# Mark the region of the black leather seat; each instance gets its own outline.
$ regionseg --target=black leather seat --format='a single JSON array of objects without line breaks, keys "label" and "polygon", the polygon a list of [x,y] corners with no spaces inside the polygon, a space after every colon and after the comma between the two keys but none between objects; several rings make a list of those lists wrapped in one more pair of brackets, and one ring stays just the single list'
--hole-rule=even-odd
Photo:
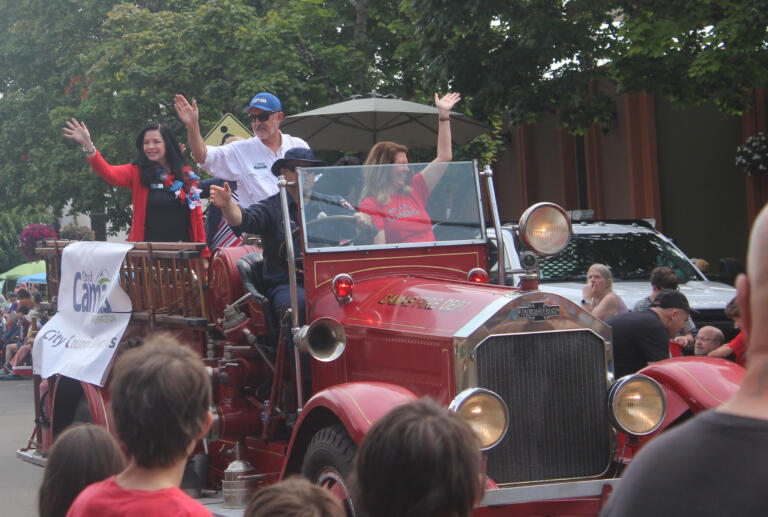
[{"label": "black leather seat", "polygon": [[275,321],[271,300],[266,295],[265,283],[263,277],[263,256],[259,251],[245,255],[237,261],[237,268],[243,283],[244,288],[262,308],[267,329],[270,335],[276,336],[278,327]]}]

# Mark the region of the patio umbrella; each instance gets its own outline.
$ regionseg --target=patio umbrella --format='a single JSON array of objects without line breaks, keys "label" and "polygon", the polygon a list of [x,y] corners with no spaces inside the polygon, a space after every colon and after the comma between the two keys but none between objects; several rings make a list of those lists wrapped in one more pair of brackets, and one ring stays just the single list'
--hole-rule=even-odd
[{"label": "patio umbrella", "polygon": [[46,270],[45,261],[41,260],[41,261],[32,262],[19,265],[1,274],[0,275],[0,280],[17,280],[21,277],[42,272],[44,275]]},{"label": "patio umbrella", "polygon": [[[392,141],[411,147],[436,147],[438,120],[436,107],[384,96],[373,93],[371,97],[354,99],[286,117],[281,124],[281,130],[307,140],[314,150],[368,151],[378,141]],[[491,130],[489,126],[456,112],[451,112],[451,125],[453,145],[459,145]]]}]

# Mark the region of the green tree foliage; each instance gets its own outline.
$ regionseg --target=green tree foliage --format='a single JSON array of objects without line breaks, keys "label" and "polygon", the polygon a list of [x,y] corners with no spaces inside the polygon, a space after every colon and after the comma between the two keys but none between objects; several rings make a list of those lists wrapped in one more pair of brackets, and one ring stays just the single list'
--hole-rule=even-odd
[{"label": "green tree foliage", "polygon": [[599,0],[545,1],[513,0],[491,0],[469,4],[461,10],[450,0],[408,0],[403,6],[413,17],[417,28],[415,36],[421,43],[428,73],[440,82],[450,81],[456,90],[471,93],[474,99],[473,114],[483,119],[495,114],[507,114],[513,123],[531,121],[539,114],[565,108],[564,120],[572,120],[571,126],[583,119],[587,124],[605,115],[603,111],[608,104],[603,97],[590,95],[588,85],[602,75],[600,64],[606,57],[605,50],[613,33],[607,1]]},{"label": "green tree foliage", "polygon": [[5,209],[14,206],[22,209],[44,207],[59,214],[69,199],[97,200],[108,190],[102,183],[94,181],[84,166],[82,156],[69,147],[64,151],[59,126],[60,120],[52,120],[52,114],[56,107],[72,113],[88,94],[87,62],[82,61],[81,52],[100,44],[100,27],[113,3],[104,1],[72,2],[49,2],[45,0],[24,0],[19,2],[0,1],[0,17],[3,28],[0,32],[0,90],[4,96],[0,100],[0,138],[3,144],[0,148],[0,195]]},{"label": "green tree foliage", "polygon": [[473,92],[476,107],[483,115],[506,112],[514,123],[534,120],[540,113],[560,111],[562,124],[576,132],[584,132],[593,122],[609,117],[612,105],[606,97],[588,88],[594,81],[608,79],[615,81],[620,92],[635,93],[643,90],[660,94],[681,106],[694,105],[712,99],[724,113],[739,114],[748,108],[747,88],[765,83],[768,78],[768,48],[766,44],[768,0],[690,0],[673,2],[654,0],[630,1],[600,0],[489,0],[468,5],[461,9],[451,0],[408,0],[402,6],[415,20],[416,31],[430,75],[452,83],[458,91]]},{"label": "green tree foliage", "polygon": [[180,136],[185,134],[171,107],[175,92],[198,100],[204,132],[226,112],[238,113],[253,93],[265,90],[277,92],[288,115],[375,90],[430,103],[432,89],[425,90],[407,15],[394,3],[377,0],[293,0],[275,3],[258,0],[184,0],[118,2],[106,0],[68,0],[56,3],[45,0],[0,0],[5,31],[0,31],[0,87],[4,96],[0,100],[0,130],[7,145],[0,148],[0,196],[18,206],[46,206],[59,213],[71,198],[73,212],[94,213],[106,211],[112,232],[130,223],[130,192],[107,185],[91,171],[78,148],[60,135],[64,121],[74,116],[87,124],[97,148],[110,163],[126,163],[136,158],[135,135],[150,119],[169,122]]},{"label": "green tree foliage", "polygon": [[618,30],[618,42],[612,54],[611,76],[623,91],[645,90],[658,92],[679,105],[695,105],[710,99],[726,114],[740,114],[749,108],[748,88],[768,82],[768,0],[693,0],[669,2],[647,0],[640,2],[621,2],[621,11],[625,14]]},{"label": "green tree foliage", "polygon": [[589,89],[597,80],[614,79],[621,91],[652,90],[686,105],[713,98],[724,111],[734,113],[744,109],[745,88],[765,81],[765,32],[768,0],[685,0],[680,2],[599,0],[493,0],[459,3],[448,0],[283,0],[136,0],[128,3],[111,0],[0,0],[0,198],[3,210],[14,208],[60,214],[70,199],[73,211],[89,214],[106,212],[112,231],[129,226],[130,191],[109,186],[93,173],[77,147],[62,137],[61,126],[73,116],[87,123],[97,147],[111,163],[126,163],[136,158],[135,135],[150,119],[169,122],[180,137],[185,134],[171,107],[175,92],[198,100],[204,132],[226,112],[238,113],[255,91],[274,91],[282,98],[287,115],[374,91],[431,104],[433,92],[458,91],[464,95],[460,110],[497,128],[497,132],[454,152],[455,157],[490,161],[501,144],[497,135],[510,122],[530,121],[542,112],[559,111],[563,125],[577,132],[610,115],[611,100]]},{"label": "green tree foliage", "polygon": [[32,210],[3,209],[0,213],[0,272],[6,271],[26,261],[19,250],[19,241],[22,230],[30,223],[51,223],[50,217]]}]

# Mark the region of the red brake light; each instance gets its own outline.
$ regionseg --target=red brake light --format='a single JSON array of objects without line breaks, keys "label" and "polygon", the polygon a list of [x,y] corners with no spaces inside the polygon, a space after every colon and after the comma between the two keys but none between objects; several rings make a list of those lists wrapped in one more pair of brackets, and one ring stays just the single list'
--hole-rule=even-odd
[{"label": "red brake light", "polygon": [[351,276],[347,274],[340,274],[335,276],[332,282],[332,290],[335,296],[341,301],[350,302],[352,295],[354,286],[354,282]]},{"label": "red brake light", "polygon": [[468,272],[467,278],[470,282],[481,283],[488,283],[489,277],[487,272],[481,268],[474,268]]}]

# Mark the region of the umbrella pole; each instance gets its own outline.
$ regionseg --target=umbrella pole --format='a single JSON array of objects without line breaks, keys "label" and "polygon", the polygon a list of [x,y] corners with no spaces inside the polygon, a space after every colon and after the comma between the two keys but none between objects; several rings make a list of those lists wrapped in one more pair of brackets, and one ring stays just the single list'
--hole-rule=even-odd
[{"label": "umbrella pole", "polygon": [[377,142],[377,115],[374,111],[373,120],[372,143],[372,148]]}]

